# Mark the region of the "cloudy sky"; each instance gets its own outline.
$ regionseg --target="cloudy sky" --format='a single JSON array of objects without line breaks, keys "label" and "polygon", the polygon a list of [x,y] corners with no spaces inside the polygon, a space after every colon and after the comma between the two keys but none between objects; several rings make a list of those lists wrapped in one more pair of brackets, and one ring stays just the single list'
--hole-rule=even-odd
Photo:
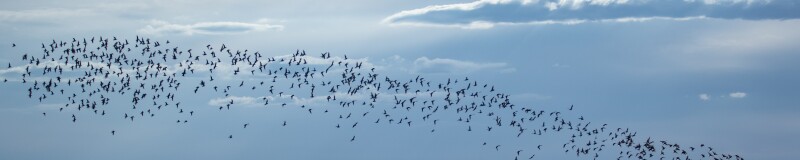
[{"label": "cloudy sky", "polygon": [[[462,135],[457,132],[432,135],[425,129],[374,126],[346,133],[332,132],[322,118],[280,111],[256,114],[245,109],[224,114],[203,114],[187,127],[163,123],[163,119],[142,120],[132,123],[119,118],[99,118],[76,124],[54,116],[43,118],[40,113],[53,111],[61,104],[56,101],[44,102],[28,99],[18,71],[6,68],[6,64],[23,65],[22,54],[38,54],[41,43],[99,36],[134,40],[136,36],[169,41],[184,48],[201,48],[209,44],[225,44],[230,48],[254,50],[270,56],[288,55],[299,49],[316,55],[323,52],[362,59],[386,74],[413,78],[419,75],[432,78],[467,77],[494,84],[496,88],[512,95],[512,100],[519,105],[558,109],[574,105],[579,114],[589,119],[618,127],[635,129],[641,135],[688,144],[707,144],[722,152],[739,154],[749,159],[794,159],[800,144],[800,77],[800,19],[800,2],[789,0],[689,0],[677,1],[621,0],[439,0],[380,1],[372,0],[319,1],[298,0],[286,1],[230,1],[188,0],[112,2],[95,0],[57,1],[0,1],[0,80],[10,80],[0,84],[0,159],[359,159],[493,159],[504,155],[480,148],[474,135]],[[224,97],[193,97],[188,95],[183,98],[191,105],[212,107],[229,100]],[[229,135],[230,123],[251,122],[255,130],[236,132],[243,138],[232,141],[219,137]],[[353,132],[363,135],[358,144],[348,143],[337,137],[349,137]],[[276,126],[285,119],[298,124],[287,128]],[[573,155],[551,154],[549,159],[571,159]],[[113,127],[125,134],[112,137],[106,131]],[[259,95],[242,95],[236,100],[246,102]],[[531,143],[547,143],[547,140],[529,139]],[[496,136],[499,141],[517,141]]]}]

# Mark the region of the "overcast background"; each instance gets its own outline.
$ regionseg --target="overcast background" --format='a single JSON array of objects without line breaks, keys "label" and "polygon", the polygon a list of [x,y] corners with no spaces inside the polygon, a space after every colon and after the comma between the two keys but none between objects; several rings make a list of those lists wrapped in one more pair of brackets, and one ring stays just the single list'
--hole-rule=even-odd
[{"label": "overcast background", "polygon": [[[208,44],[226,44],[229,48],[254,50],[266,55],[287,55],[300,48],[313,55],[324,52],[369,60],[384,73],[412,78],[418,75],[440,79],[468,77],[496,85],[496,89],[511,94],[516,105],[555,109],[563,109],[575,104],[575,112],[593,121],[636,130],[641,135],[692,145],[703,143],[714,147],[718,152],[739,154],[748,159],[795,159],[800,145],[800,49],[800,8],[797,1],[726,0],[710,1],[573,0],[559,1],[538,0],[514,1],[415,0],[403,1],[347,0],[343,1],[215,1],[199,0],[110,2],[97,0],[55,1],[0,1],[0,79],[13,80],[0,85],[0,159],[499,159],[513,159],[509,153],[490,152],[478,144],[484,141],[475,137],[488,137],[498,141],[518,141],[531,144],[553,144],[554,152],[545,159],[575,159],[574,155],[558,154],[559,143],[540,139],[517,140],[511,137],[471,135],[445,129],[436,134],[428,133],[429,128],[369,126],[356,130],[334,130],[324,117],[312,117],[289,110],[275,110],[271,112],[253,112],[245,108],[233,112],[200,114],[187,125],[175,125],[169,116],[131,122],[118,118],[91,118],[75,124],[69,121],[68,114],[42,117],[41,112],[54,111],[59,101],[41,103],[24,95],[26,87],[12,79],[20,79],[20,74],[6,69],[5,64],[22,65],[21,54],[39,54],[40,43],[96,36],[115,37],[133,40],[137,35],[159,40],[168,40],[183,48],[201,48]],[[189,105],[206,106],[213,110],[209,97],[182,95]],[[236,130],[245,122],[251,123],[253,130]],[[352,144],[347,141],[352,134],[358,134],[359,140]],[[278,125],[287,119],[295,124],[283,128]],[[225,138],[231,131],[240,136],[232,140]],[[119,134],[113,137],[107,132],[115,128]]]}]

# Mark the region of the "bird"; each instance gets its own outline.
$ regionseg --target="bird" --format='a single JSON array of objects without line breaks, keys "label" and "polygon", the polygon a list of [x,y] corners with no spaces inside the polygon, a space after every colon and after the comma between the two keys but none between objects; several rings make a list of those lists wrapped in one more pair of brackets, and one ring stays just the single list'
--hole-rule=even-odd
[{"label": "bird", "polygon": [[113,135],[115,135],[115,130],[112,130],[111,133]]}]

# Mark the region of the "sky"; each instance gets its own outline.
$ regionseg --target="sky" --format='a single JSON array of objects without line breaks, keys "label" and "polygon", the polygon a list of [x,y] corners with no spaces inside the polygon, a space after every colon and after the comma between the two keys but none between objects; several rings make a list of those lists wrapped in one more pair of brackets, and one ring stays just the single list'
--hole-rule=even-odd
[{"label": "sky", "polygon": [[[109,116],[84,115],[77,124],[70,121],[70,113],[59,113],[58,108],[66,102],[58,97],[40,102],[26,94],[29,85],[21,83],[21,72],[5,65],[19,66],[27,64],[20,56],[41,54],[40,46],[51,42],[97,37],[114,37],[133,41],[137,36],[170,43],[166,45],[199,51],[209,45],[261,52],[265,56],[286,56],[301,50],[315,56],[325,52],[367,63],[383,74],[408,80],[420,76],[439,81],[468,77],[509,94],[516,105],[551,110],[563,110],[574,104],[571,116],[582,116],[594,122],[637,131],[638,135],[690,145],[705,144],[720,152],[737,154],[749,159],[794,159],[800,144],[800,83],[800,44],[800,11],[800,2],[789,0],[694,0],[672,1],[622,0],[498,0],[386,1],[364,0],[327,1],[229,1],[187,0],[110,2],[89,0],[57,1],[0,1],[0,79],[9,80],[0,84],[0,159],[366,159],[514,159],[513,149],[495,151],[479,144],[486,141],[532,148],[540,144],[550,146],[537,156],[543,159],[586,159],[561,152],[558,136],[519,138],[502,130],[495,134],[461,132],[461,125],[446,122],[432,134],[429,126],[410,127],[366,124],[350,130],[334,130],[336,116],[310,116],[301,109],[260,108],[248,102],[262,94],[244,91],[232,95],[242,102],[227,113],[215,109],[230,98],[222,95],[184,93],[175,98],[198,111],[186,124],[173,123],[183,115],[173,112],[134,121],[116,117],[131,105],[127,100],[112,101],[109,111],[119,110]],[[220,83],[234,84],[252,77],[221,75]],[[348,141],[355,134],[358,141]],[[240,129],[245,122],[252,126]],[[612,151],[606,159],[616,157]]]}]

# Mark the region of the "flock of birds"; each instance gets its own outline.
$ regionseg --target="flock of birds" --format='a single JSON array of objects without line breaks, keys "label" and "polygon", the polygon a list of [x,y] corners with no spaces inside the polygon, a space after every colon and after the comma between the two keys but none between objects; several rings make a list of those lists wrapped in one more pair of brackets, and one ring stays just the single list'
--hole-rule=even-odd
[{"label": "flock of birds", "polygon": [[[547,145],[560,147],[565,154],[571,154],[589,159],[596,159],[613,148],[616,159],[744,159],[738,155],[717,153],[712,147],[703,144],[691,146],[639,137],[637,133],[626,128],[612,128],[605,124],[592,123],[582,118],[572,118],[564,114],[574,114],[572,105],[562,111],[548,111],[531,107],[518,106],[510,102],[509,94],[498,92],[494,86],[468,78],[455,78],[439,81],[429,80],[420,76],[407,79],[396,79],[380,75],[373,66],[362,59],[351,59],[346,56],[334,57],[329,53],[322,53],[317,56],[308,55],[302,50],[290,55],[269,57],[257,52],[230,49],[224,45],[210,45],[198,50],[169,47],[170,41],[157,41],[137,36],[133,41],[111,37],[96,37],[41,43],[41,54],[24,54],[21,59],[25,63],[20,82],[27,86],[27,97],[40,101],[51,98],[65,99],[65,105],[59,108],[57,112],[73,113],[70,120],[79,124],[79,118],[73,112],[92,112],[88,115],[120,117],[132,121],[141,118],[154,117],[159,111],[183,113],[186,119],[178,119],[176,123],[189,123],[189,118],[196,113],[194,108],[182,106],[180,101],[175,99],[177,94],[218,94],[228,98],[233,94],[246,91],[265,95],[259,98],[259,106],[298,107],[309,114],[336,114],[332,110],[340,111],[338,118],[364,117],[361,123],[373,123],[377,125],[398,125],[410,127],[420,124],[432,125],[430,132],[435,132],[435,126],[445,120],[463,126],[463,132],[490,132],[499,128],[512,129],[515,134],[510,136],[522,137],[558,134],[570,136],[561,144]],[[514,159],[535,159],[543,144],[533,148],[514,149]],[[324,104],[314,107],[291,102],[298,99],[315,100]],[[224,112],[237,103],[233,98],[214,109]],[[350,124],[336,124],[336,128],[358,128],[359,120]],[[485,143],[479,144],[498,151],[505,149],[502,145]],[[112,98],[121,97],[131,100],[115,102],[120,104],[110,104]],[[351,136],[348,141],[357,141],[356,136]],[[250,123],[244,123],[241,128],[247,128]],[[115,135],[117,131],[111,129],[110,134]],[[252,77],[238,79],[230,77]],[[232,134],[226,138],[235,138]],[[9,63],[8,68],[14,67]]]}]

